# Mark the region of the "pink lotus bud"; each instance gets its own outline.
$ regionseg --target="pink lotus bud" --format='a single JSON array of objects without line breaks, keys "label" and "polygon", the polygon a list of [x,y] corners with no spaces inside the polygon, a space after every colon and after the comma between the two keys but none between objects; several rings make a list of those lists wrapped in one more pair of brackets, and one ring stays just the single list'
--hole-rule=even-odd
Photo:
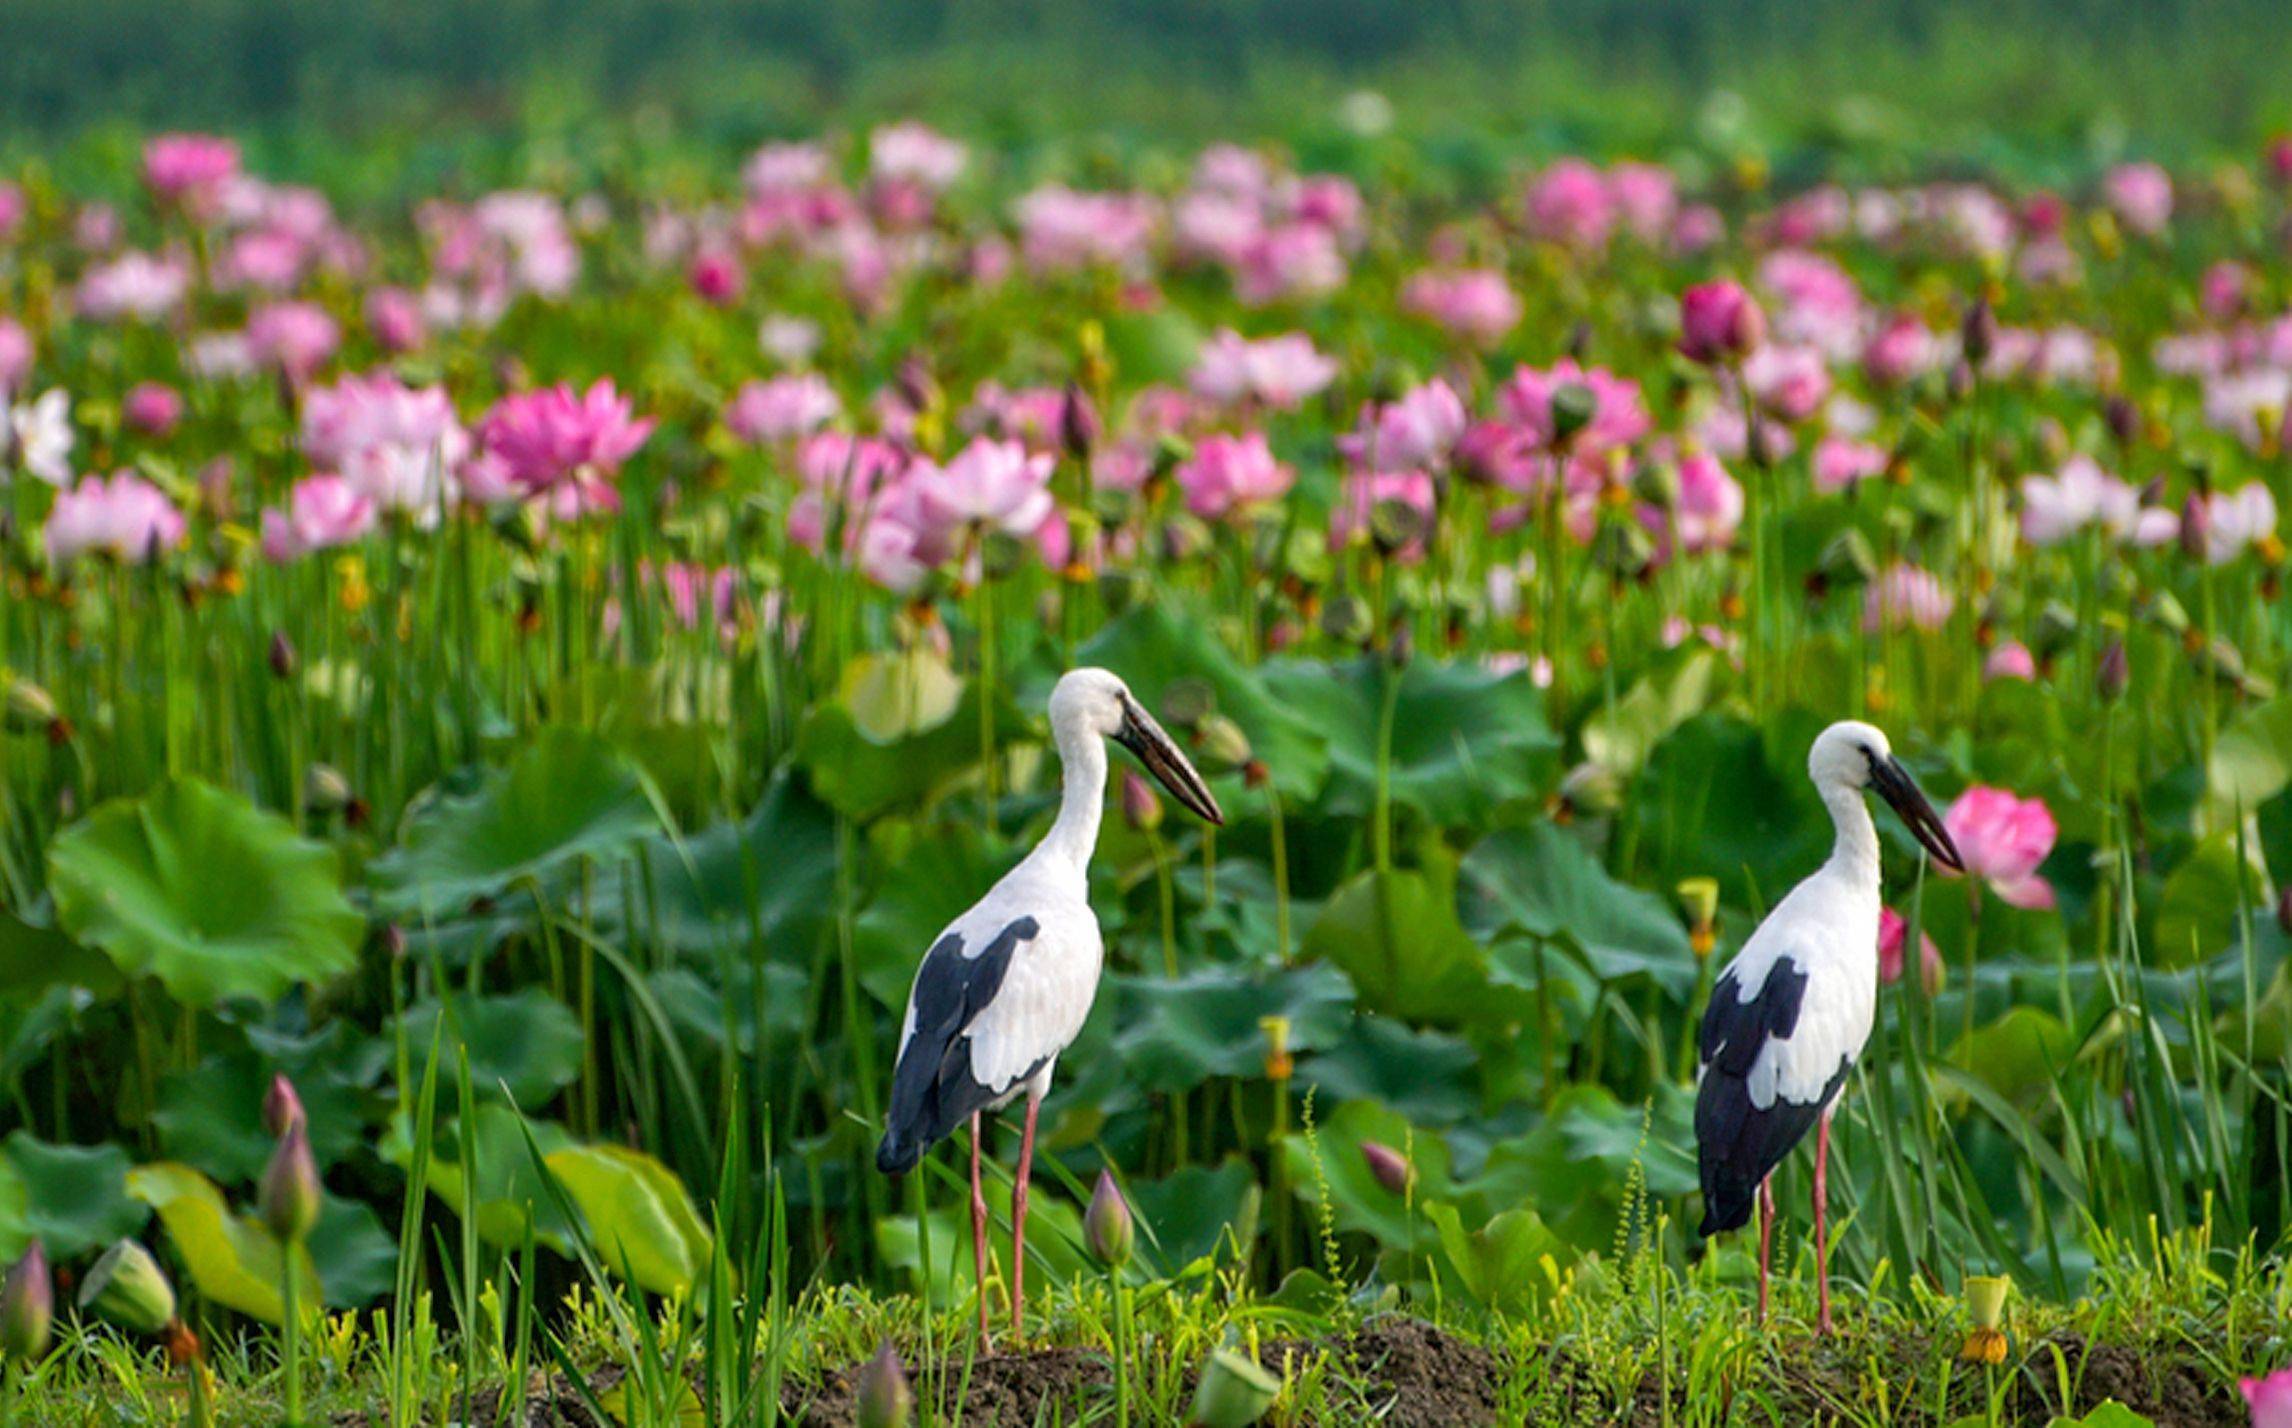
[{"label": "pink lotus bud", "polygon": [[123,402],[123,417],[127,425],[148,436],[165,436],[183,416],[184,402],[179,393],[165,384],[147,381],[138,384],[130,390]]},{"label": "pink lotus bud", "polygon": [[1102,1169],[1084,1216],[1084,1243],[1094,1259],[1109,1269],[1118,1269],[1129,1259],[1134,1243],[1134,1223],[1132,1214],[1108,1170]]},{"label": "pink lotus bud", "polygon": [[283,1133],[259,1187],[258,1206],[264,1224],[283,1245],[294,1245],[306,1238],[319,1215],[321,1190],[306,1127],[298,1113]]},{"label": "pink lotus bud", "polygon": [[1763,313],[1749,293],[1735,282],[1722,280],[1690,287],[1681,297],[1681,328],[1680,351],[1690,359],[1708,365],[1744,355],[1761,344],[1766,333]]},{"label": "pink lotus bud", "polygon": [[291,1082],[282,1074],[275,1074],[266,1094],[263,1109],[265,1129],[274,1137],[283,1136],[290,1125],[304,1121],[304,1111],[297,1092]]},{"label": "pink lotus bud", "polygon": [[1163,816],[1162,804],[1151,786],[1135,771],[1124,769],[1121,791],[1121,807],[1126,823],[1135,831],[1152,831],[1160,826]]},{"label": "pink lotus bud", "polygon": [[1361,1148],[1363,1157],[1374,1177],[1387,1192],[1397,1197],[1406,1195],[1414,1178],[1413,1166],[1399,1152],[1379,1142],[1364,1141]]},{"label": "pink lotus bud", "polygon": [[855,1422],[858,1428],[906,1428],[914,1410],[914,1396],[902,1364],[890,1341],[886,1339],[881,1344],[878,1354],[859,1370],[855,1383]]},{"label": "pink lotus bud", "polygon": [[36,1238],[0,1282],[0,1358],[27,1364],[44,1354],[49,1340],[53,1308],[53,1284],[41,1244]]}]

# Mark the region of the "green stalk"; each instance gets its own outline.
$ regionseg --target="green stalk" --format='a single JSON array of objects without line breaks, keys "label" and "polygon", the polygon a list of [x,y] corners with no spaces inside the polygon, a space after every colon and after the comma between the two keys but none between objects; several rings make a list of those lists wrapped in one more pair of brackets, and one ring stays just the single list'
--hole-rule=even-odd
[{"label": "green stalk", "polygon": [[285,1421],[289,1428],[301,1428],[303,1421],[301,1406],[301,1377],[299,1363],[299,1318],[294,1270],[295,1242],[282,1246],[281,1292],[284,1310],[283,1328]]}]

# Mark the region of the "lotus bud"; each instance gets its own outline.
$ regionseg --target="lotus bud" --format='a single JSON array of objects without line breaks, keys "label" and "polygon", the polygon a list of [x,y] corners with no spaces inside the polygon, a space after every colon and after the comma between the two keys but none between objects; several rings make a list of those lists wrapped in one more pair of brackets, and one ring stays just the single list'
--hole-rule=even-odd
[{"label": "lotus bud", "polygon": [[1239,768],[1248,763],[1251,756],[1251,747],[1247,735],[1235,721],[1220,714],[1210,714],[1199,721],[1196,732],[1197,747],[1203,762],[1219,770]]},{"label": "lotus bud", "polygon": [[1755,301],[1739,284],[1723,280],[1692,286],[1681,295],[1679,350],[1691,360],[1708,366],[1745,355],[1763,343],[1765,335],[1765,317]]},{"label": "lotus bud", "polygon": [[914,1395],[903,1366],[891,1342],[887,1339],[881,1343],[878,1353],[859,1370],[856,1378],[854,1420],[856,1428],[906,1428],[914,1411]]},{"label": "lotus bud", "polygon": [[2141,415],[2138,407],[2129,399],[2121,394],[2112,394],[2105,403],[2104,410],[2106,424],[2114,440],[2122,447],[2131,447],[2139,437],[2141,428]]},{"label": "lotus bud", "polygon": [[267,664],[274,677],[283,681],[292,677],[298,664],[296,647],[285,631],[275,631],[269,641],[267,651]]},{"label": "lotus bud", "polygon": [[2211,523],[2210,506],[2201,492],[2192,490],[2183,501],[2179,529],[2179,540],[2182,552],[2193,560],[2205,559]]},{"label": "lotus bud", "polygon": [[1215,1350],[1203,1367],[1187,1421],[1196,1428],[1247,1428],[1264,1416],[1280,1393],[1281,1381],[1261,1366],[1233,1350]]},{"label": "lotus bud", "polygon": [[1373,542],[1380,553],[1388,557],[1417,544],[1424,538],[1428,524],[1426,514],[1420,507],[1404,500],[1387,499],[1376,502],[1370,513],[1369,528]]},{"label": "lotus bud", "polygon": [[1120,1269],[1127,1261],[1133,1248],[1135,1229],[1132,1214],[1109,1171],[1102,1169],[1084,1216],[1084,1237],[1086,1248],[1099,1264],[1109,1269]]},{"label": "lotus bud", "polygon": [[2097,691],[2105,702],[2113,703],[2123,695],[2129,683],[2129,668],[2126,648],[2122,639],[2112,638],[2102,650],[2096,672]]},{"label": "lotus bud", "polygon": [[2158,590],[2145,604],[2144,613],[2163,630],[2177,638],[2187,633],[2190,627],[2190,620],[2185,608],[2170,591]]},{"label": "lotus bud", "polygon": [[10,675],[8,679],[5,698],[5,719],[7,729],[16,732],[44,732],[53,727],[59,717],[59,711],[52,696],[41,686],[25,678]]},{"label": "lotus bud", "polygon": [[1985,296],[1978,299],[1966,314],[1961,327],[1961,345],[1967,361],[1976,368],[1982,365],[1995,349],[1999,335],[1999,325],[1995,313]]},{"label": "lotus bud", "polygon": [[168,1329],[176,1317],[176,1299],[168,1278],[146,1248],[138,1240],[121,1239],[98,1260],[83,1281],[77,1299],[78,1306],[123,1329],[144,1335],[157,1335]]},{"label": "lotus bud", "polygon": [[1163,810],[1160,800],[1148,783],[1133,770],[1124,769],[1119,803],[1126,823],[1133,831],[1150,832],[1160,828],[1163,818]]},{"label": "lotus bud", "polygon": [[304,1240],[315,1223],[320,1209],[320,1185],[305,1123],[298,1117],[289,1124],[281,1136],[259,1188],[258,1205],[263,1223],[282,1244],[295,1245]]},{"label": "lotus bud", "polygon": [[1677,885],[1676,894],[1691,935],[1691,947],[1697,957],[1708,956],[1715,944],[1715,922],[1720,892],[1717,880],[1709,877],[1696,877],[1683,880]]},{"label": "lotus bud", "polygon": [[264,1100],[263,1113],[265,1128],[273,1137],[282,1137],[289,1126],[304,1122],[304,1109],[296,1089],[284,1074],[275,1074]]},{"label": "lotus bud", "polygon": [[938,398],[938,389],[927,362],[919,355],[909,355],[896,369],[894,383],[900,399],[910,410],[920,413],[932,407]]},{"label": "lotus bud", "polygon": [[1967,1276],[1964,1285],[1964,1299],[1973,1325],[1961,1350],[1961,1359],[1995,1365],[2003,1362],[2007,1349],[2006,1337],[2001,1328],[2004,1308],[2011,1285],[2010,1279],[1994,1276]]},{"label": "lotus bud", "polygon": [[1549,402],[1554,444],[1564,446],[1578,433],[1588,426],[1597,413],[1597,396],[1588,386],[1577,382],[1565,382],[1552,391]]},{"label": "lotus bud", "polygon": [[353,794],[346,777],[336,768],[323,762],[314,762],[306,771],[304,794],[306,805],[316,813],[329,814],[343,810],[352,802]]},{"label": "lotus bud", "polygon": [[1414,1177],[1413,1167],[1403,1155],[1389,1146],[1373,1141],[1363,1141],[1361,1148],[1363,1158],[1374,1177],[1385,1190],[1396,1197],[1406,1196]]},{"label": "lotus bud", "polygon": [[1160,702],[1162,717],[1171,726],[1190,729],[1216,710],[1216,688],[1206,680],[1195,676],[1182,676],[1166,686]]},{"label": "lotus bud", "polygon": [[26,1364],[43,1356],[49,1341],[53,1308],[53,1284],[41,1244],[36,1238],[0,1282],[0,1360],[10,1359]]},{"label": "lotus bud", "polygon": [[1077,385],[1070,382],[1064,392],[1059,413],[1060,439],[1069,457],[1079,462],[1088,460],[1100,437],[1100,422],[1094,406],[1087,394]]}]

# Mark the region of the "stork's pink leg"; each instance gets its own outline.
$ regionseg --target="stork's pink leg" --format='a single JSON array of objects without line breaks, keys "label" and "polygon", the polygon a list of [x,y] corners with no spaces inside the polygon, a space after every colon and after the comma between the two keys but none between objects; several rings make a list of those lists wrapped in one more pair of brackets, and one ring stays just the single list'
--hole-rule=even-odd
[{"label": "stork's pink leg", "polygon": [[1766,1323],[1769,1315],[1769,1261],[1775,1217],[1775,1209],[1770,1177],[1760,1183],[1757,1204],[1760,1222],[1759,1241],[1758,1320],[1763,1327]]},{"label": "stork's pink leg", "polygon": [[1832,1330],[1832,1320],[1827,1269],[1827,1160],[1830,1132],[1830,1115],[1827,1109],[1818,1122],[1813,1196],[1814,1200],[1815,1241],[1818,1284],[1818,1333],[1827,1334]]},{"label": "stork's pink leg", "polygon": [[1012,1290],[1013,1337],[1015,1346],[1024,1344],[1024,1296],[1025,1236],[1029,1183],[1040,1098],[1031,1093],[1027,1097],[1017,1174],[1013,1188],[1012,1210],[1014,1241],[1014,1257]]},{"label": "stork's pink leg", "polygon": [[975,1112],[970,1119],[970,1204],[973,1234],[975,1267],[975,1287],[978,1298],[979,1341],[984,1345],[990,1336],[987,1296],[989,1257],[987,1235],[987,1207],[981,1183],[981,1116]]}]

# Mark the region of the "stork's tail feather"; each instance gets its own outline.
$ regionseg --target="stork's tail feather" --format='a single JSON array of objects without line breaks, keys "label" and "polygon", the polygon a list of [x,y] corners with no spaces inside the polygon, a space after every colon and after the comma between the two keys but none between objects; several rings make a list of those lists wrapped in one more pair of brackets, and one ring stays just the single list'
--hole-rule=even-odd
[{"label": "stork's tail feather", "polygon": [[887,1131],[879,1144],[876,1156],[876,1164],[880,1173],[895,1177],[903,1175],[914,1168],[920,1161],[924,1148],[923,1144],[902,1134],[896,1128]]},{"label": "stork's tail feather", "polygon": [[1707,1184],[1705,1188],[1705,1213],[1698,1230],[1698,1236],[1707,1239],[1718,1234],[1741,1228],[1750,1221],[1755,1198],[1755,1191],[1732,1193],[1727,1189]]}]

